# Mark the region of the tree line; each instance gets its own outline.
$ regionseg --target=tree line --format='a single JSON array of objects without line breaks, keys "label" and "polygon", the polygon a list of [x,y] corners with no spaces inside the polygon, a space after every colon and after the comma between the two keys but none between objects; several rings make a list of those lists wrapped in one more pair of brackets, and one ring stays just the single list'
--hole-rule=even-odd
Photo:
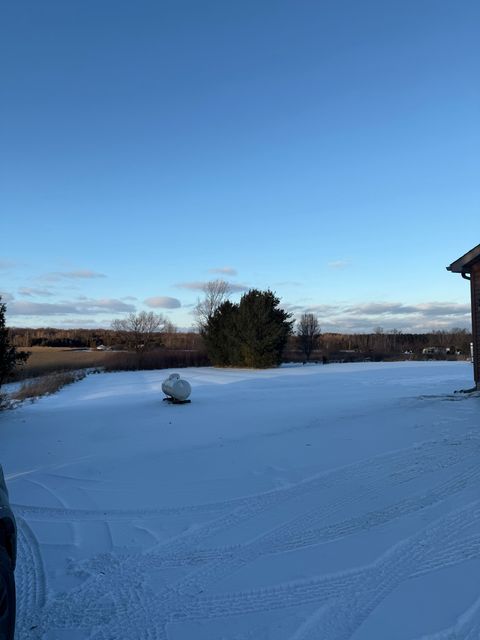
[{"label": "tree line", "polygon": [[[362,353],[372,352],[390,354],[404,354],[409,351],[421,354],[423,348],[438,346],[460,351],[464,355],[468,355],[472,338],[471,333],[463,328],[416,334],[390,331],[350,334],[326,332],[320,332],[317,340],[306,333],[307,351],[300,344],[299,332],[302,318],[297,321],[293,334],[289,336],[284,354],[285,358],[318,358],[341,351],[355,350]],[[127,341],[118,333],[110,329],[10,328],[11,344],[22,350],[37,346],[68,348],[95,348],[101,345],[118,350],[127,349]],[[173,350],[198,351],[205,350],[205,342],[199,331],[176,331],[172,333],[160,333],[155,337],[154,344]],[[310,351],[308,347],[309,342],[313,345]]]},{"label": "tree line", "polygon": [[297,332],[289,338],[284,355],[285,360],[296,361],[318,360],[327,359],[327,361],[348,360],[359,360],[370,358],[377,360],[400,358],[405,359],[423,358],[423,349],[430,347],[439,347],[444,350],[444,354],[436,357],[458,356],[467,357],[470,353],[470,344],[472,340],[472,333],[462,328],[447,330],[440,330],[427,333],[404,333],[399,330],[391,331],[374,331],[370,333],[347,334],[326,332],[320,335],[315,347],[310,354],[306,353]]},{"label": "tree line", "polygon": [[[127,339],[124,328],[117,330],[111,328],[81,329],[60,329],[48,328],[10,328],[11,341],[14,346],[21,348],[26,348],[38,346],[72,348],[96,348],[102,345],[108,347],[122,349],[127,348],[130,339]],[[180,332],[172,325],[164,330],[155,332],[155,343],[170,349],[193,350],[201,349],[204,345],[198,333],[192,331],[188,332]]]}]

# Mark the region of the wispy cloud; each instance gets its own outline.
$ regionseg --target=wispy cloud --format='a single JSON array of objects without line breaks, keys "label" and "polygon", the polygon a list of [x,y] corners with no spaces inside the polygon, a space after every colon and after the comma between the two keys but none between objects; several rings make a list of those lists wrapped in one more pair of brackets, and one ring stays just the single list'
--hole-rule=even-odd
[{"label": "wispy cloud", "polygon": [[54,295],[53,292],[48,289],[32,288],[27,287],[23,287],[19,289],[19,294],[23,296],[31,297],[35,297],[50,296]]},{"label": "wispy cloud", "polygon": [[26,301],[18,301],[11,303],[7,311],[9,316],[49,316],[53,315],[78,313],[79,311],[75,306],[64,303],[42,303]]},{"label": "wispy cloud", "polygon": [[0,291],[1,302],[4,303],[10,302],[14,300],[14,296],[8,292]]},{"label": "wispy cloud", "polygon": [[207,281],[189,281],[191,282],[187,282],[179,283],[175,284],[176,287],[190,290],[198,291],[202,291],[207,283]]},{"label": "wispy cloud", "polygon": [[300,305],[285,303],[280,304],[280,306],[283,310],[289,313],[302,312],[304,311],[304,308]]},{"label": "wispy cloud", "polygon": [[78,279],[84,279],[105,278],[106,274],[101,273],[90,270],[75,270],[77,271],[66,272],[62,272],[62,275],[67,278]]},{"label": "wispy cloud", "polygon": [[317,305],[311,305],[304,307],[303,311],[307,313],[312,313],[316,314],[323,315],[337,314],[341,308],[341,307],[333,305],[323,304],[319,304]]},{"label": "wispy cloud", "polygon": [[[207,281],[193,281],[191,282],[178,283],[174,286],[181,288],[196,291],[203,291]],[[229,285],[232,292],[243,292],[248,290],[248,286],[242,284],[229,282]]]},{"label": "wispy cloud", "polygon": [[85,311],[91,312],[93,313],[99,310],[104,310],[116,312],[134,312],[136,309],[134,305],[126,303],[118,299],[112,298],[103,298],[101,299],[90,299],[84,300],[80,303],[80,307]]},{"label": "wispy cloud", "polygon": [[374,327],[381,326],[386,330],[398,329],[407,332],[421,332],[459,327],[470,328],[470,305],[466,304],[447,302],[430,302],[415,304],[407,304],[399,302],[378,302],[374,301],[356,304],[328,304],[311,305],[303,307],[299,310],[294,307],[298,305],[283,305],[289,310],[295,312],[297,316],[304,312],[316,314],[322,327],[322,331],[347,332],[372,332]]},{"label": "wispy cloud", "polygon": [[157,296],[155,297],[150,297],[144,300],[144,304],[151,308],[158,308],[173,309],[181,307],[181,302],[176,298],[165,296]]},{"label": "wispy cloud", "polygon": [[420,313],[426,316],[455,316],[453,317],[462,316],[468,316],[470,319],[471,311],[471,304],[444,303],[432,302],[434,303],[421,304],[416,307]]},{"label": "wispy cloud", "polygon": [[336,260],[328,262],[328,266],[330,269],[337,270],[342,270],[350,266],[351,262],[348,260]]},{"label": "wispy cloud", "polygon": [[367,303],[345,308],[345,312],[350,314],[370,316],[397,315],[401,315],[405,316],[412,315],[436,316],[440,315],[445,316],[456,316],[470,313],[470,305],[466,304],[448,303],[435,302],[412,305],[407,305],[400,303]]},{"label": "wispy cloud", "polygon": [[108,328],[110,324],[110,321],[104,322],[106,321],[100,322],[93,318],[80,318],[76,317],[75,319],[70,318],[56,321],[56,324],[65,328],[93,327],[98,328],[103,327]]},{"label": "wispy cloud", "polygon": [[63,279],[88,279],[105,278],[107,275],[92,270],[86,269],[81,269],[65,272],[52,272],[45,274],[38,279],[48,282],[54,282],[59,281]]},{"label": "wispy cloud", "polygon": [[236,269],[232,267],[221,267],[213,268],[209,269],[209,272],[219,274],[234,276],[238,273]]},{"label": "wispy cloud", "polygon": [[14,267],[16,264],[15,262],[5,259],[0,259],[0,270],[6,270]]},{"label": "wispy cloud", "polygon": [[73,301],[62,301],[55,303],[50,303],[23,301],[14,301],[9,305],[8,310],[9,316],[51,316],[60,315],[89,314],[96,314],[102,312],[116,313],[125,312],[131,312],[135,311],[135,306],[113,298],[95,299],[83,298]]}]

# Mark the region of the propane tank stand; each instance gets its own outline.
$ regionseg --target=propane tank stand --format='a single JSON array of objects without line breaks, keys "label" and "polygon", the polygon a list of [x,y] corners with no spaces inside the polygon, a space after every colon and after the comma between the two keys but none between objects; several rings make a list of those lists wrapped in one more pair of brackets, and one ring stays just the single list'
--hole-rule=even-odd
[{"label": "propane tank stand", "polygon": [[191,403],[191,400],[189,399],[183,400],[179,400],[175,398],[169,396],[164,398],[163,397],[163,401],[172,404],[186,404]]}]

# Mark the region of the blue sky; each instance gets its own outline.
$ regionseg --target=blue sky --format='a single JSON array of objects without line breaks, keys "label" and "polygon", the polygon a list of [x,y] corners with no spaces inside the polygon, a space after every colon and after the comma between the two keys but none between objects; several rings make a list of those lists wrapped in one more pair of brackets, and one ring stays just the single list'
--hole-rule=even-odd
[{"label": "blue sky", "polygon": [[272,288],[293,313],[315,310],[324,330],[423,329],[469,326],[469,290],[466,282],[444,267],[479,242],[480,44],[480,4],[473,1],[424,0],[252,2],[156,1],[21,1],[3,4],[0,28],[1,112],[0,152],[1,208],[0,288],[8,304],[8,322],[17,326],[105,326],[128,311],[154,308],[182,328],[192,325],[192,311],[201,283],[220,276],[241,287]]}]

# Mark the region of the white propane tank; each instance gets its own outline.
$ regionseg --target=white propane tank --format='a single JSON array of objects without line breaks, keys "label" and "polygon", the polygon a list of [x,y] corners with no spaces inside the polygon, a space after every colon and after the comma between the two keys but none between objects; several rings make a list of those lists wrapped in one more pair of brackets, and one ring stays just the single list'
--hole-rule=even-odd
[{"label": "white propane tank", "polygon": [[191,387],[187,380],[181,379],[179,374],[173,372],[162,384],[162,390],[164,394],[173,398],[178,401],[183,402],[187,400],[190,395],[191,391]]}]

